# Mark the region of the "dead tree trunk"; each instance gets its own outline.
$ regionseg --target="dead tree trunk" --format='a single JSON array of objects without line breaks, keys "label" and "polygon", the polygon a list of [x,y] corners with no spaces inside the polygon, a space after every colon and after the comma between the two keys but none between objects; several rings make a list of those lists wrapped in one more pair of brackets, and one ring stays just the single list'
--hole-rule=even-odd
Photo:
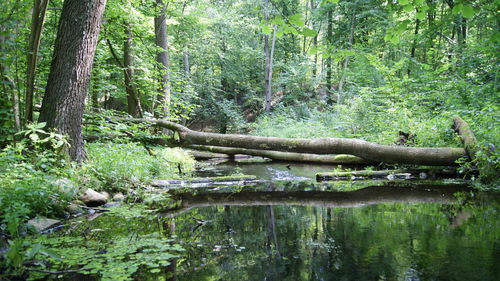
[{"label": "dead tree trunk", "polygon": [[477,141],[474,134],[470,128],[468,123],[458,116],[453,117],[453,127],[454,129],[461,138],[462,142],[463,142],[466,153],[470,160],[473,161],[475,160],[475,156],[477,152]]},{"label": "dead tree trunk", "polygon": [[298,162],[306,162],[330,164],[350,164],[354,165],[369,164],[377,163],[358,157],[344,154],[330,155],[299,153],[252,149],[237,148],[213,146],[190,145],[184,147],[196,150],[208,151],[216,153],[221,153],[229,155],[241,154],[246,155],[266,157],[275,160]]},{"label": "dead tree trunk", "polygon": [[178,142],[182,145],[189,145],[193,144],[243,148],[317,154],[348,154],[353,155],[376,162],[444,166],[456,165],[455,161],[466,155],[464,148],[431,148],[407,147],[392,145],[381,145],[358,139],[336,138],[305,139],[299,138],[295,139],[285,138],[252,136],[244,135],[210,133],[193,131],[181,125],[169,121],[161,120],[123,118],[119,120],[125,121],[154,123],[155,125],[178,132]]}]

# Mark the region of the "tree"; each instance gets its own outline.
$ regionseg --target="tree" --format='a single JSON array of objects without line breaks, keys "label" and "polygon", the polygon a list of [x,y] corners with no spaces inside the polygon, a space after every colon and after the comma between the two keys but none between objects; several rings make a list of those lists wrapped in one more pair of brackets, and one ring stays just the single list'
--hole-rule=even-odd
[{"label": "tree", "polygon": [[69,135],[69,154],[72,160],[79,162],[86,158],[81,130],[84,104],[100,29],[101,20],[107,0],[66,0],[64,3],[54,49],[54,53],[45,93],[42,103],[39,121],[47,123],[47,127],[57,129],[60,133]]},{"label": "tree", "polygon": [[35,0],[32,15],[32,21],[31,32],[29,42],[29,46],[27,58],[27,73],[25,95],[25,115],[26,121],[33,122],[33,98],[35,82],[35,77],[37,65],[38,52],[40,44],[42,30],[44,25],[45,17],[48,5],[49,0]]},{"label": "tree", "polygon": [[155,31],[156,45],[160,48],[160,52],[157,55],[157,62],[160,69],[161,77],[160,87],[159,89],[163,115],[165,117],[169,116],[170,102],[171,97],[170,94],[171,91],[170,86],[170,76],[169,72],[170,70],[169,47],[167,25],[167,17],[166,12],[167,8],[165,4],[162,0],[157,0],[156,3],[160,10],[159,14],[156,15],[154,20],[155,24]]}]

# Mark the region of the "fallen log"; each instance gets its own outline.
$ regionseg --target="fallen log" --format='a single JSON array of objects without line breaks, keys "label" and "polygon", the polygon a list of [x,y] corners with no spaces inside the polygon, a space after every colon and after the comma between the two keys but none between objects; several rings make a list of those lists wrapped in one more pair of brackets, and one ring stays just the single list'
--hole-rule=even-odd
[{"label": "fallen log", "polygon": [[475,161],[475,156],[478,150],[477,141],[475,136],[470,127],[468,123],[458,116],[453,117],[453,128],[460,137],[464,146],[467,155],[471,161]]},{"label": "fallen log", "polygon": [[406,147],[391,145],[381,145],[358,139],[334,138],[302,139],[304,138],[292,139],[288,138],[266,137],[231,134],[221,134],[193,131],[186,127],[169,121],[163,120],[132,118],[120,118],[121,121],[153,123],[158,126],[178,132],[176,138],[179,144],[184,145],[192,145],[192,144],[242,148],[291,152],[319,154],[348,154],[356,156],[376,162],[411,164],[439,166],[450,166],[457,165],[456,161],[466,155],[464,148],[450,148],[452,147],[434,148]]},{"label": "fallen log", "polygon": [[224,184],[233,183],[255,182],[258,178],[254,175],[234,175],[232,176],[225,176],[205,178],[198,178],[186,180],[163,180],[159,179],[153,180],[152,179],[151,186],[158,187],[168,187],[174,185],[185,185],[197,183],[211,184],[218,183]]},{"label": "fallen log", "polygon": [[265,157],[271,159],[292,162],[308,162],[330,164],[350,164],[354,165],[375,164],[375,162],[351,155],[341,154],[334,155],[324,154],[313,154],[301,153],[287,152],[241,148],[223,147],[215,146],[193,145],[188,145],[184,147],[196,150],[208,151],[216,153],[220,153],[230,155],[240,154]]},{"label": "fallen log", "polygon": [[346,171],[342,171],[323,173],[316,173],[316,181],[344,180],[348,179],[353,180],[376,179],[431,179],[452,177],[456,177],[458,173],[457,169],[395,169],[391,170],[368,170]]}]

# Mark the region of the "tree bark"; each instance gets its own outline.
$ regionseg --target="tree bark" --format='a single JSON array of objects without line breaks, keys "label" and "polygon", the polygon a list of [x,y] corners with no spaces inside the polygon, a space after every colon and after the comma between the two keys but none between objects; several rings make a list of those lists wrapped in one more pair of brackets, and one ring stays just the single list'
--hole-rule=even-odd
[{"label": "tree bark", "polygon": [[275,25],[273,28],[272,40],[271,47],[268,59],[267,58],[266,77],[265,102],[265,110],[266,112],[270,112],[272,100],[272,86],[273,64],[273,60],[275,47],[276,37],[277,26]]},{"label": "tree bark", "polygon": [[171,90],[170,87],[170,74],[169,76],[170,64],[169,53],[168,32],[166,20],[167,18],[166,12],[167,8],[163,0],[156,0],[156,4],[160,9],[160,14],[156,16],[154,20],[155,27],[155,31],[156,45],[160,48],[160,52],[157,55],[157,62],[159,66],[160,70],[161,78],[159,91],[159,95],[162,100],[162,108],[163,118],[168,118],[170,111]]},{"label": "tree bark", "polygon": [[453,117],[453,128],[457,133],[460,137],[464,145],[465,150],[470,160],[473,161],[477,158],[475,156],[478,150],[477,141],[475,136],[470,127],[468,123],[458,116]]},{"label": "tree bark", "polygon": [[317,181],[339,180],[354,179],[383,179],[385,178],[390,179],[411,179],[444,178],[448,177],[456,178],[458,173],[456,169],[399,169],[395,170],[367,170],[347,171],[324,173],[320,173],[316,174]]},{"label": "tree bark", "polygon": [[155,125],[178,132],[179,142],[182,145],[189,145],[193,144],[243,148],[317,154],[348,154],[353,155],[376,162],[409,164],[447,166],[452,166],[456,165],[455,161],[464,156],[466,151],[462,148],[429,148],[407,147],[392,145],[381,145],[358,139],[336,138],[303,139],[299,138],[295,139],[271,137],[250,136],[246,135],[226,134],[209,133],[193,131],[188,128],[172,122],[164,120],[138,119],[123,118],[118,120],[124,121],[154,123]]},{"label": "tree bark", "polygon": [[[332,57],[328,56],[326,63],[326,86],[328,93],[329,97],[331,95],[333,88],[332,78],[333,74],[333,64]],[[327,14],[328,21],[327,30],[327,34],[326,39],[329,46],[333,46],[333,7],[330,7]]]},{"label": "tree bark", "polygon": [[35,0],[33,9],[32,14],[32,21],[31,32],[29,42],[29,46],[27,58],[27,75],[26,79],[25,100],[25,118],[27,122],[33,122],[33,100],[35,81],[35,77],[37,65],[38,52],[40,44],[41,35],[44,23],[47,8],[48,4],[48,0]]},{"label": "tree bark", "polygon": [[104,11],[106,0],[66,0],[64,3],[54,49],[54,53],[45,93],[42,104],[39,121],[47,123],[47,127],[57,129],[60,133],[69,135],[69,154],[72,160],[80,162],[87,157],[83,146],[82,129],[82,119],[85,99],[99,33],[102,15]]},{"label": "tree bark", "polygon": [[123,52],[124,60],[123,58],[125,88],[127,93],[128,112],[131,116],[136,117],[142,118],[142,110],[138,90],[135,83],[134,78],[134,56],[133,52],[132,31],[130,23],[126,23],[125,31],[126,35],[124,42]]},{"label": "tree bark", "polygon": [[[19,131],[21,128],[20,107],[19,102],[19,94],[16,90],[15,83],[9,76],[9,66],[5,63],[0,63],[0,82],[4,95],[10,96],[12,100],[12,109],[14,120],[14,124],[16,131]],[[0,53],[2,57],[7,53],[5,49],[5,43],[10,40],[9,35],[2,35],[1,33],[5,32],[5,28],[0,27]],[[1,57],[0,57],[0,62],[5,60]]]},{"label": "tree bark", "polygon": [[[347,56],[344,61],[341,77],[339,83],[337,95],[337,104],[340,104],[343,92],[343,88],[345,81],[346,73],[350,58],[350,56]],[[356,20],[354,12],[352,15],[350,31],[349,38],[349,50],[351,50],[353,45],[354,39],[355,20]]]},{"label": "tree bark", "polygon": [[356,156],[341,154],[336,155],[320,154],[311,154],[301,153],[285,152],[265,150],[255,149],[233,148],[228,147],[193,145],[186,146],[186,148],[197,150],[208,151],[216,153],[221,153],[229,155],[241,154],[245,155],[258,156],[269,158],[275,160],[294,162],[306,162],[330,164],[364,165],[365,164],[374,164],[377,162],[370,161]]},{"label": "tree bark", "polygon": [[[265,34],[264,37],[264,54],[265,58],[264,75],[264,82],[265,80],[264,89],[265,104],[264,108],[266,112],[269,112],[271,107],[271,96],[268,92],[268,88],[270,88],[270,83],[271,83],[269,74],[270,68],[269,70],[270,63],[271,57],[270,59],[269,37],[269,35]],[[264,0],[264,22],[267,24],[269,20],[269,0]]]}]

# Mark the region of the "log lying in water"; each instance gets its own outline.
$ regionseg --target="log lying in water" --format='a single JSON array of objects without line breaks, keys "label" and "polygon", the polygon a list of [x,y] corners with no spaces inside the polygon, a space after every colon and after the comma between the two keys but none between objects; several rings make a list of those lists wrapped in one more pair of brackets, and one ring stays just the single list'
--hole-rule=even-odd
[{"label": "log lying in water", "polygon": [[198,183],[202,183],[211,184],[215,183],[226,184],[243,184],[247,182],[253,182],[257,181],[257,177],[253,175],[235,175],[231,176],[212,177],[208,178],[198,178],[186,180],[159,180],[159,179],[151,181],[151,186],[158,187],[168,187],[174,185],[182,185]]},{"label": "log lying in water", "polygon": [[395,203],[399,202],[410,203],[440,203],[444,204],[458,202],[454,194],[459,191],[466,191],[471,189],[465,186],[419,186],[412,188],[404,187],[400,187],[376,186],[349,192],[319,191],[270,191],[227,193],[189,194],[191,193],[179,194],[176,197],[180,203],[176,208],[163,211],[164,215],[170,216],[174,216],[193,208],[222,205],[227,206],[251,206],[288,205],[311,206],[309,205],[332,208],[350,208],[382,203]]},{"label": "log lying in water", "polygon": [[354,165],[375,164],[375,162],[351,155],[341,154],[334,155],[324,154],[312,154],[302,153],[286,152],[265,150],[251,149],[227,147],[196,145],[188,145],[184,147],[196,150],[208,151],[216,153],[221,153],[229,155],[242,154],[256,156],[260,156],[276,160],[295,162],[308,162],[330,164],[350,164]]},{"label": "log lying in water", "polygon": [[372,170],[343,171],[324,173],[317,173],[316,176],[317,181],[342,180],[350,179],[354,180],[375,179],[424,179],[432,178],[431,179],[439,178],[456,177],[459,172],[455,169],[398,169],[394,170],[380,170],[376,171]]},{"label": "log lying in water", "polygon": [[304,139],[300,138],[296,139],[254,136],[231,134],[222,134],[193,131],[186,127],[166,120],[162,120],[131,118],[121,118],[122,121],[154,123],[152,124],[178,132],[178,142],[182,145],[206,145],[252,149],[305,153],[318,154],[349,154],[376,162],[444,166],[456,165],[455,161],[467,154],[463,148],[430,148],[408,147],[389,145],[381,145],[358,139],[333,138]]}]

